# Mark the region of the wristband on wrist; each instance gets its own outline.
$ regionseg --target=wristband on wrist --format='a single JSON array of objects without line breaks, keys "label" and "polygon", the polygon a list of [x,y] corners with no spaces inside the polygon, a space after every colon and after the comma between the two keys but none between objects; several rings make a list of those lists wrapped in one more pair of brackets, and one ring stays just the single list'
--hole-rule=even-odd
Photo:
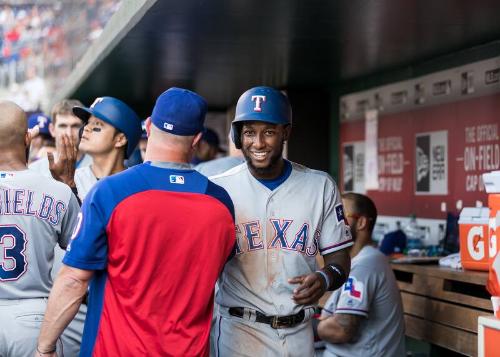
[{"label": "wristband on wrist", "polygon": [[36,348],[37,353],[41,355],[44,355],[54,353],[56,351],[56,347],[54,346],[52,349],[52,350],[47,351],[43,352],[40,350],[38,346]]},{"label": "wristband on wrist", "polygon": [[339,288],[344,284],[347,279],[347,277],[344,270],[340,265],[336,264],[330,264],[325,266],[325,270],[328,269],[331,273],[333,277],[333,281],[331,285],[329,290],[333,291]]},{"label": "wristband on wrist", "polygon": [[330,286],[331,282],[329,277],[328,276],[325,272],[321,270],[317,270],[316,273],[319,273],[322,278],[324,279],[325,285],[325,290],[328,290]]}]

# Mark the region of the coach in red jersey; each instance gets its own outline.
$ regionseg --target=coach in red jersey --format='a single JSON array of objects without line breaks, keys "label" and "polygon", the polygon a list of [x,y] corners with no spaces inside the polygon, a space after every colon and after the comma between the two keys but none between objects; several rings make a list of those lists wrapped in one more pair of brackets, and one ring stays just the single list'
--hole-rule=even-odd
[{"label": "coach in red jersey", "polygon": [[214,285],[225,263],[234,251],[235,237],[233,204],[226,191],[192,169],[188,163],[201,135],[207,104],[199,95],[185,89],[171,88],[163,93],[157,100],[151,116],[145,123],[149,138],[145,163],[99,181],[89,193],[83,204],[78,223],[64,259],[62,268],[51,292],[37,347],[37,356],[53,356],[58,337],[75,314],[90,283],[89,305],[80,356],[208,356],[210,324],[212,315]]}]

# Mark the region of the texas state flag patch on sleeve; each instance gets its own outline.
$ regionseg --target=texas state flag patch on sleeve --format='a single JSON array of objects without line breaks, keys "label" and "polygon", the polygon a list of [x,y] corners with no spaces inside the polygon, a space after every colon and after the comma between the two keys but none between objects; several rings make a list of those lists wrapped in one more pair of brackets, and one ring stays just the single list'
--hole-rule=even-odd
[{"label": "texas state flag patch on sleeve", "polygon": [[344,214],[343,205],[339,203],[340,204],[335,205],[335,210],[337,222],[337,225],[343,222],[347,224]]},{"label": "texas state flag patch on sleeve", "polygon": [[355,300],[360,301],[363,299],[364,291],[364,284],[353,277],[349,277],[344,285],[343,289],[342,294],[346,294],[351,298]]}]

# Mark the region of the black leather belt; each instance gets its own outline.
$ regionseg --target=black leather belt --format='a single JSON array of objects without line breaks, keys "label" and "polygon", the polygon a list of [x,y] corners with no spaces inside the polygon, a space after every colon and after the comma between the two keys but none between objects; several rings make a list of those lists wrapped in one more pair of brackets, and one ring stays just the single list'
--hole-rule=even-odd
[{"label": "black leather belt", "polygon": [[[255,322],[265,323],[271,325],[271,327],[275,329],[291,327],[297,325],[303,321],[305,316],[304,310],[302,310],[298,313],[294,315],[282,316],[268,316],[257,311],[252,311],[253,314],[254,312],[256,317]],[[245,308],[241,307],[232,307],[228,309],[230,315],[241,318],[244,318],[244,314]]]}]

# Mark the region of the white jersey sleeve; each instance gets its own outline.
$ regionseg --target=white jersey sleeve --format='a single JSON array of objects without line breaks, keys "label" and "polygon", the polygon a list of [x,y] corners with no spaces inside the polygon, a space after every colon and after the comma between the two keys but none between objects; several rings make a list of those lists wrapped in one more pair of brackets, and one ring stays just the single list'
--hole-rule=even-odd
[{"label": "white jersey sleeve", "polygon": [[86,166],[81,168],[76,169],[75,174],[75,182],[80,200],[83,201],[89,192],[94,186],[98,181],[91,168],[91,166]]},{"label": "white jersey sleeve", "polygon": [[340,289],[336,290],[328,300],[322,312],[323,316],[330,316],[334,314],[343,314],[354,315],[362,317],[354,339],[351,343],[339,344],[326,343],[326,351],[325,356],[352,356],[356,357],[373,356],[380,356],[397,357],[405,355],[405,335],[404,316],[400,292],[386,256],[373,247],[365,246],[351,261],[351,270],[348,280]]},{"label": "white jersey sleeve", "polygon": [[345,248],[352,245],[352,239],[349,227],[346,222],[340,195],[336,184],[330,176],[325,174],[327,177],[324,190],[323,199],[323,216],[321,228],[318,241],[320,255],[326,255]]},{"label": "white jersey sleeve", "polygon": [[359,257],[354,259],[349,277],[342,287],[333,293],[325,305],[326,315],[337,313],[362,315],[368,317],[372,303],[373,296],[377,293],[377,284],[376,280],[378,276],[373,273],[373,269],[366,265],[356,264]]},{"label": "white jersey sleeve", "polygon": [[361,315],[367,317],[369,314],[369,310],[375,290],[376,284],[373,284],[373,275],[366,274],[367,272],[362,273],[360,270],[350,275],[345,284],[341,288],[339,293],[340,295],[336,306],[335,313],[340,313]]},{"label": "white jersey sleeve", "polygon": [[59,236],[58,243],[61,248],[65,250],[69,242],[71,237],[77,224],[80,208],[76,196],[72,193],[69,201],[67,210],[62,220],[61,228],[61,232]]}]

